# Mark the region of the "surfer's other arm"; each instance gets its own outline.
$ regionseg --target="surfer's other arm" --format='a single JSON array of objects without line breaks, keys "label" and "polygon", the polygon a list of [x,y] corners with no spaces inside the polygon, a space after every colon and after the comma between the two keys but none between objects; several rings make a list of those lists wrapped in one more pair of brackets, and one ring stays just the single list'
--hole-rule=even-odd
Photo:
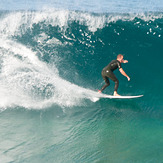
[{"label": "surfer's other arm", "polygon": [[121,67],[119,70],[123,76],[127,77],[128,81],[130,81],[130,78]]}]

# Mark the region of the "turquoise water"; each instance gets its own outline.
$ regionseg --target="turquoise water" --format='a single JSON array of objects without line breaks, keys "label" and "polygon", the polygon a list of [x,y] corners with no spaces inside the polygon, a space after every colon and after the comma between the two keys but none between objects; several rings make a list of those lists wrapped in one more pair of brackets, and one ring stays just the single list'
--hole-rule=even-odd
[{"label": "turquoise water", "polygon": [[[97,13],[77,11],[61,9],[55,10],[32,11],[0,11],[0,83],[1,87],[0,96],[0,162],[4,163],[9,162],[30,162],[34,163],[41,162],[69,163],[98,162],[162,162],[163,142],[162,138],[163,116],[162,106],[163,92],[162,82],[163,78],[162,74],[163,34],[163,14],[160,12],[128,13]],[[101,70],[114,58],[121,52],[129,62],[121,66],[131,78],[130,82],[117,71],[115,73],[120,82],[118,93],[122,95],[136,95],[143,94],[143,98],[119,100],[121,99],[106,99],[100,98],[97,89],[100,89],[104,83],[101,76]],[[109,94],[113,94],[114,88],[114,84],[112,81],[110,87],[103,92]]]}]

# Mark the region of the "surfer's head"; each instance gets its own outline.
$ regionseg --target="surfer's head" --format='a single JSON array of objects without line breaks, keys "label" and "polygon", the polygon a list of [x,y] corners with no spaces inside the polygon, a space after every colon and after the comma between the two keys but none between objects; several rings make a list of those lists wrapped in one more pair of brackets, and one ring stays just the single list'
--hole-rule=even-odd
[{"label": "surfer's head", "polygon": [[122,54],[118,54],[117,56],[117,60],[121,62],[123,61],[123,55]]}]

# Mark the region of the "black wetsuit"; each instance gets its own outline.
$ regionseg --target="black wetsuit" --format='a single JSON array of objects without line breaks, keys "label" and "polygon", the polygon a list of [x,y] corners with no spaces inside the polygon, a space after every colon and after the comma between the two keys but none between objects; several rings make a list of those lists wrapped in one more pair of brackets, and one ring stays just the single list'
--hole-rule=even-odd
[{"label": "black wetsuit", "polygon": [[117,78],[113,72],[115,70],[118,68],[120,69],[121,67],[121,63],[117,60],[112,60],[102,71],[102,76],[106,84],[102,87],[101,91],[102,91],[107,87],[110,85],[109,77],[113,82],[114,80],[115,84],[114,91],[117,91],[119,84],[119,82]]}]

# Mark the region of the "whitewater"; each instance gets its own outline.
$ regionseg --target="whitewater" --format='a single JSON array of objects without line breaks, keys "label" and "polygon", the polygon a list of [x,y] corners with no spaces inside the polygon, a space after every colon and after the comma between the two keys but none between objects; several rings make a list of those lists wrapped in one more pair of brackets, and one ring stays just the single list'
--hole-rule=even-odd
[{"label": "whitewater", "polygon": [[[42,61],[40,61],[37,55],[37,51],[32,51],[30,47],[23,45],[12,38],[13,35],[14,37],[23,35],[28,29],[27,28],[31,29],[33,24],[37,24],[46,20],[48,20],[45,24],[50,24],[56,26],[65,27],[69,20],[68,18],[69,12],[66,13],[62,11],[58,11],[55,13],[50,13],[38,12],[30,12],[25,13],[19,12],[6,14],[2,20],[1,29],[1,81],[1,107],[3,108],[16,106],[20,106],[28,108],[41,108],[55,104],[66,106],[80,105],[80,100],[86,98],[91,99],[95,99],[100,96],[97,93],[83,88],[66,81],[59,77],[58,70],[54,65],[50,67],[50,66]],[[41,44],[47,37],[44,32],[37,36],[39,39],[35,40]],[[54,40],[49,39],[46,44],[58,44],[58,39]],[[73,14],[73,18],[77,16]],[[61,16],[58,18],[59,14]]]}]

